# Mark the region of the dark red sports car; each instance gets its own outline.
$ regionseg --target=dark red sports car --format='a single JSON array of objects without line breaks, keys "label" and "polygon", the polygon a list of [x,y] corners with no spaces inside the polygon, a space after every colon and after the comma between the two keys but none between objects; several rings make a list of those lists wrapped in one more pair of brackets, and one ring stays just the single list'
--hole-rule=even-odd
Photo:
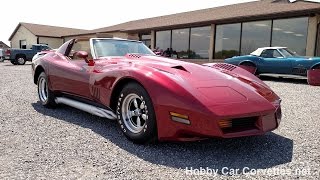
[{"label": "dark red sports car", "polygon": [[201,65],[175,60],[157,56],[141,42],[121,39],[103,38],[94,38],[90,39],[73,39],[65,43],[55,52],[51,52],[33,62],[32,66],[35,84],[37,84],[40,102],[46,107],[54,107],[58,104],[65,104],[93,114],[98,116],[116,120],[126,137],[135,142],[142,143],[158,140],[188,141],[212,137],[230,138],[243,136],[260,135],[278,128],[281,118],[280,99],[269,87],[256,77],[247,71],[230,64],[216,63]]}]

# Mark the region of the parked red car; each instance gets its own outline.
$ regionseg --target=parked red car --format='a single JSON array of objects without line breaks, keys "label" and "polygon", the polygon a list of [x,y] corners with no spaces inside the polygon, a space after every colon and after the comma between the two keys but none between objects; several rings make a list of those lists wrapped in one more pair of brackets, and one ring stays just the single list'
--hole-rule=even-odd
[{"label": "parked red car", "polygon": [[141,42],[121,39],[99,38],[93,38],[89,40],[79,40],[73,39],[65,43],[55,52],[51,52],[35,60],[32,65],[34,82],[38,87],[38,93],[40,101],[45,107],[54,107],[58,104],[65,104],[96,115],[110,119],[116,119],[125,136],[136,143],[142,143],[159,140],[189,141],[212,137],[230,138],[244,136],[261,135],[278,127],[281,119],[280,99],[269,87],[256,77],[247,71],[230,64],[212,64],[200,65],[157,56]]}]

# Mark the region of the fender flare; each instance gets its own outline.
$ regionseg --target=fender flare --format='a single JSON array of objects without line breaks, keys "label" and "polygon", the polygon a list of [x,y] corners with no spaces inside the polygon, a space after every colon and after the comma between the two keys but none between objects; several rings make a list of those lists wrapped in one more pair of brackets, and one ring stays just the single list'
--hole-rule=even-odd
[{"label": "fender flare", "polygon": [[17,59],[17,57],[22,57],[26,59],[26,55],[22,53],[17,54],[15,55],[15,59]]},{"label": "fender flare", "polygon": [[[258,67],[257,66],[255,63],[250,60],[243,60],[245,61],[241,61],[238,65],[238,67],[240,67],[244,69],[253,74],[256,74],[257,72]],[[244,63],[250,63],[254,65],[255,66],[249,66],[241,65]]]},{"label": "fender flare", "polygon": [[238,65],[238,66],[244,63],[251,63],[255,65],[257,67],[256,63],[252,62],[254,61],[248,60],[245,60],[241,61]]},{"label": "fender flare", "polygon": [[310,69],[312,69],[317,66],[320,66],[320,63],[317,63],[313,65]]}]

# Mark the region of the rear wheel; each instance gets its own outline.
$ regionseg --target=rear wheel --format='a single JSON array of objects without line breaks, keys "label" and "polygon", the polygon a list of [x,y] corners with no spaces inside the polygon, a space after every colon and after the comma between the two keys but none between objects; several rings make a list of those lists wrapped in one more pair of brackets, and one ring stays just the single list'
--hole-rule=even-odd
[{"label": "rear wheel", "polygon": [[127,138],[131,140],[136,143],[144,143],[156,141],[157,137],[157,133],[156,118],[153,106],[151,99],[145,89],[140,85],[136,83],[128,83],[122,90],[118,98],[117,108],[116,112],[117,112],[118,123],[121,129]]},{"label": "rear wheel", "polygon": [[16,63],[19,65],[24,65],[26,62],[26,58],[23,56],[17,56],[16,59]]},{"label": "rear wheel", "polygon": [[53,92],[48,88],[48,79],[45,73],[43,71],[39,76],[37,83],[38,89],[38,93],[39,99],[42,105],[48,108],[52,108],[56,106],[57,105],[55,101],[55,97]]}]

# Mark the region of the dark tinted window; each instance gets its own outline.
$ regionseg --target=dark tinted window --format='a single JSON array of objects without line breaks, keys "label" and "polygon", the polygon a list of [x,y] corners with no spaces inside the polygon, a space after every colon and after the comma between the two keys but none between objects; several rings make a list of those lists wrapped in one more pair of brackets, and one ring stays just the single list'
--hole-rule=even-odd
[{"label": "dark tinted window", "polygon": [[142,34],[140,37],[140,41],[144,43],[147,47],[151,48],[151,34]]},{"label": "dark tinted window", "polygon": [[209,54],[210,38],[210,33],[211,27],[209,26],[205,26],[207,27],[203,27],[191,28],[190,43],[190,58],[197,59],[205,59],[209,58]]},{"label": "dark tinted window", "polygon": [[187,29],[180,29],[172,30],[172,49],[171,56],[175,58],[184,58],[184,59],[188,58],[189,37],[189,28],[185,28]]},{"label": "dark tinted window", "polygon": [[243,23],[242,35],[241,48],[241,55],[247,55],[249,54],[258,48],[265,47],[269,47],[270,45],[271,31],[271,20],[267,21],[259,21]]},{"label": "dark tinted window", "polygon": [[218,25],[216,28],[216,32],[215,51],[215,58],[218,59],[223,59],[239,55],[240,45],[241,23],[236,24]]},{"label": "dark tinted window", "polygon": [[306,45],[307,39],[308,23],[308,19],[307,17],[303,17],[301,18],[296,18],[286,19],[274,20],[273,25],[273,27],[272,46],[282,46],[287,47],[291,49],[301,55],[306,55]]},{"label": "dark tinted window", "polygon": [[156,32],[156,48],[159,48],[159,50],[167,50],[165,49],[170,48],[171,36],[171,31],[169,30],[167,31],[160,31]]}]

